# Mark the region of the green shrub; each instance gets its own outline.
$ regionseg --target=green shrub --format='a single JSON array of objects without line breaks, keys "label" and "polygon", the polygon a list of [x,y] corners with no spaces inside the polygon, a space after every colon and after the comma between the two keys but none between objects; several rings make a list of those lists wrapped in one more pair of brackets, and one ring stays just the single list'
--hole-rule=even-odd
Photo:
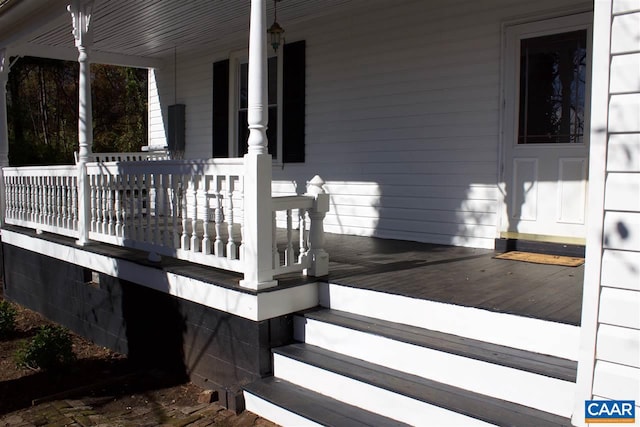
[{"label": "green shrub", "polygon": [[59,369],[69,364],[75,360],[75,355],[73,351],[71,337],[67,330],[59,326],[41,326],[33,339],[17,351],[16,356],[16,361],[19,367],[25,367],[34,369],[53,370]]},{"label": "green shrub", "polygon": [[3,338],[12,334],[15,330],[15,325],[16,309],[7,301],[2,300],[0,303],[0,338]]}]

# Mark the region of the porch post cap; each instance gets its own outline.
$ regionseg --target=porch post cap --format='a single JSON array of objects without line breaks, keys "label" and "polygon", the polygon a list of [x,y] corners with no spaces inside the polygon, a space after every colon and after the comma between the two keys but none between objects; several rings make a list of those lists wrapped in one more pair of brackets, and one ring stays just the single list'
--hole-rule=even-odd
[{"label": "porch post cap", "polygon": [[325,194],[325,192],[322,186],[326,183],[325,182],[319,175],[315,175],[310,181],[307,181],[307,192],[312,195]]}]

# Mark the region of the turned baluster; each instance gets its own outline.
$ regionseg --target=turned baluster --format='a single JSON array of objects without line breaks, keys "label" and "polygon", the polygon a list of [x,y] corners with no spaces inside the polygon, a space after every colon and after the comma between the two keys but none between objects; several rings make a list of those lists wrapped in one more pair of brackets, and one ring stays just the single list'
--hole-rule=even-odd
[{"label": "turned baluster", "polygon": [[188,219],[188,207],[187,194],[188,188],[187,188],[190,184],[190,179],[183,176],[182,182],[183,182],[181,198],[182,213],[181,211],[182,219],[182,226],[181,245],[182,249],[187,250],[189,249]]},{"label": "turned baluster", "polygon": [[97,192],[96,188],[97,182],[97,175],[89,175],[88,179],[89,183],[90,191],[89,190],[90,196],[90,231],[97,231]]},{"label": "turned baluster", "polygon": [[285,265],[290,266],[294,264],[294,255],[295,255],[293,246],[292,229],[292,210],[287,208],[286,215],[286,225],[287,245],[285,251]]},{"label": "turned baluster", "polygon": [[203,226],[202,249],[203,254],[211,254],[211,245],[208,227],[209,227],[210,213],[209,199],[208,188],[208,180],[206,175],[201,178],[202,180],[201,188],[198,192],[199,196],[199,206],[202,218]]},{"label": "turned baluster", "polygon": [[306,230],[307,226],[306,221],[306,210],[302,208],[298,209],[299,225],[299,260],[298,262],[302,263],[306,254],[307,248],[307,234]]},{"label": "turned baluster", "polygon": [[136,198],[137,210],[137,215],[135,221],[136,233],[136,237],[138,241],[143,241],[144,237],[143,216],[143,202],[144,194],[143,196],[144,187],[142,175],[136,173],[135,178]]},{"label": "turned baluster", "polygon": [[214,215],[215,231],[214,254],[221,257],[224,256],[224,242],[222,239],[223,208],[222,200],[221,183],[216,176],[216,189],[214,195]]},{"label": "turned baluster", "polygon": [[114,199],[115,228],[115,236],[122,238],[123,234],[122,207],[121,195],[122,189],[122,175],[115,175],[113,179],[113,183],[111,191],[113,195]]},{"label": "turned baluster", "polygon": [[230,176],[226,176],[227,194],[227,204],[225,214],[225,219],[227,223],[228,236],[227,247],[227,259],[237,259],[237,246],[235,240],[233,227],[234,219],[234,205],[233,201],[234,191],[234,177]]},{"label": "turned baluster", "polygon": [[161,176],[163,176],[159,174],[157,175],[150,175],[150,178],[153,178],[153,194],[154,192],[153,209],[154,214],[153,217],[153,243],[158,245],[162,244],[160,237],[161,230],[160,223],[160,218],[159,216],[162,209],[160,205],[161,197],[159,197],[161,190]]}]

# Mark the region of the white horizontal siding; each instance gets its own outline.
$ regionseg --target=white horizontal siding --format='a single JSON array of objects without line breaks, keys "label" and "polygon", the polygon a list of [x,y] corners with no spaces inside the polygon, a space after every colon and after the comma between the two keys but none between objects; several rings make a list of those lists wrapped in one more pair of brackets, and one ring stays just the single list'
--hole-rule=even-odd
[{"label": "white horizontal siding", "polygon": [[[325,226],[328,231],[491,248],[497,235],[499,195],[497,188],[500,110],[501,25],[503,21],[554,11],[563,6],[555,0],[537,2],[492,0],[484,2],[456,1],[443,3],[411,0],[392,5],[376,0],[354,9],[349,13],[312,17],[299,24],[283,22],[289,41],[307,40],[306,138],[306,162],[274,168],[274,194],[302,193],[307,180],[317,173],[325,179],[327,190],[333,195]],[[211,151],[212,63],[246,47],[246,34],[240,39],[197,54],[177,54],[177,61],[167,57],[168,68],[175,68],[177,75],[174,84],[173,71],[167,70],[162,93],[186,105],[186,158],[210,157]]]},{"label": "white horizontal siding", "polygon": [[[638,70],[640,70],[640,52],[626,55],[615,56],[612,58],[611,67],[611,84],[610,89],[611,93],[640,92],[640,79],[638,79]],[[636,43],[640,45],[640,40]],[[638,50],[640,50],[640,46],[638,46]]]},{"label": "white horizontal siding", "polygon": [[612,95],[610,105],[609,127],[609,131],[613,133],[640,132],[640,94],[636,93],[627,94]]},{"label": "white horizontal siding", "polygon": [[640,4],[638,4],[637,0],[614,0],[612,4],[612,13],[617,14],[626,13],[634,11],[640,11]]},{"label": "white horizontal siding", "polygon": [[[522,14],[529,7],[546,7],[522,3],[478,2],[459,4],[420,2],[404,2],[401,7],[375,7],[349,17],[335,17],[319,34],[309,27],[307,60],[307,148],[309,169],[328,180],[327,188],[332,195],[332,211],[327,218],[327,229],[342,232],[487,247],[492,247],[497,233],[497,170],[499,123],[500,23],[507,17]],[[483,186],[493,188],[482,195],[471,189]]]},{"label": "white horizontal siding", "polygon": [[[608,93],[603,93],[602,103],[608,98],[608,128],[604,134],[598,126],[592,134],[599,143],[607,143],[606,169],[598,179],[604,180],[604,225],[595,219],[589,227],[595,233],[602,233],[602,255],[597,293],[585,287],[584,310],[594,309],[592,313],[583,314],[583,318],[593,318],[597,312],[597,322],[583,325],[583,329],[596,335],[585,339],[595,343],[595,359],[589,353],[586,365],[579,365],[579,382],[593,372],[586,397],[640,401],[640,173],[640,99],[640,4],[635,0],[613,0],[610,11],[606,3],[600,3],[602,16],[596,22],[606,25],[608,14],[612,13],[610,43],[601,42],[600,60],[610,59],[609,80],[600,81],[596,84],[608,84]],[[600,248],[588,249],[587,263],[596,263]],[[601,105],[595,105],[593,110],[602,112]],[[608,34],[606,26],[600,34]],[[585,284],[590,283],[590,278],[585,277]],[[581,402],[575,402],[578,409]]]},{"label": "white horizontal siding", "polygon": [[640,40],[640,13],[630,13],[628,14],[623,14],[613,17],[611,36],[611,54],[617,54],[631,52],[636,52],[640,49],[638,45],[638,40]]},{"label": "white horizontal siding", "polygon": [[640,369],[599,360],[598,360],[595,367],[595,371],[593,389],[593,394],[607,399],[622,400],[634,400],[640,403]]},{"label": "white horizontal siding", "polygon": [[631,211],[640,212],[640,174],[634,173],[609,173],[606,180],[605,210],[626,211]]},{"label": "white horizontal siding", "polygon": [[605,250],[603,255],[602,264],[602,276],[601,281],[603,286],[620,288],[640,291],[640,281],[638,269],[640,265],[640,252],[621,251],[613,250]]},{"label": "white horizontal siding", "polygon": [[[609,211],[605,213],[604,224],[604,248],[636,251],[640,251],[640,212],[625,212]],[[633,198],[633,195],[628,196]]]},{"label": "white horizontal siding", "polygon": [[640,330],[602,324],[598,329],[596,357],[600,360],[616,363],[636,368],[640,368]]},{"label": "white horizontal siding", "polygon": [[624,289],[606,288],[606,287],[601,290],[601,299],[599,317],[599,322],[602,324],[614,325],[634,329],[640,329],[640,293],[636,291]]},{"label": "white horizontal siding", "polygon": [[156,79],[156,70],[150,69],[148,72],[148,145],[151,147],[166,147],[167,143],[161,99],[159,93],[158,83]]},{"label": "white horizontal siding", "polygon": [[640,172],[640,134],[618,134],[610,136],[608,148],[608,171],[613,172]]}]

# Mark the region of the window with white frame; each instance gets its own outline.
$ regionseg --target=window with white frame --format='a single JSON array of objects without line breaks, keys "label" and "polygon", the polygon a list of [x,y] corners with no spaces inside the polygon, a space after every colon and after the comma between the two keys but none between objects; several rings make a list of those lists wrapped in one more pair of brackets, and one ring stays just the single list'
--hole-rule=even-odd
[{"label": "window with white frame", "polygon": [[[247,152],[248,146],[247,142],[249,134],[248,125],[248,61],[246,56],[236,56],[233,65],[235,69],[235,78],[231,87],[233,91],[231,98],[232,105],[230,119],[230,129],[234,129],[234,133],[230,133],[230,144],[236,156],[242,156]],[[268,57],[268,126],[267,130],[268,150],[274,160],[278,162],[282,149],[282,143],[281,132],[277,131],[281,128],[282,118],[282,55]]]},{"label": "window with white frame", "polygon": [[[268,58],[268,150],[277,164],[305,162],[305,121],[306,61],[305,57],[306,45],[304,40],[286,44],[275,54]],[[212,156],[218,158],[243,156],[247,152],[248,126],[247,120],[248,112],[248,62],[246,52],[236,52],[227,59],[213,63]]]}]

